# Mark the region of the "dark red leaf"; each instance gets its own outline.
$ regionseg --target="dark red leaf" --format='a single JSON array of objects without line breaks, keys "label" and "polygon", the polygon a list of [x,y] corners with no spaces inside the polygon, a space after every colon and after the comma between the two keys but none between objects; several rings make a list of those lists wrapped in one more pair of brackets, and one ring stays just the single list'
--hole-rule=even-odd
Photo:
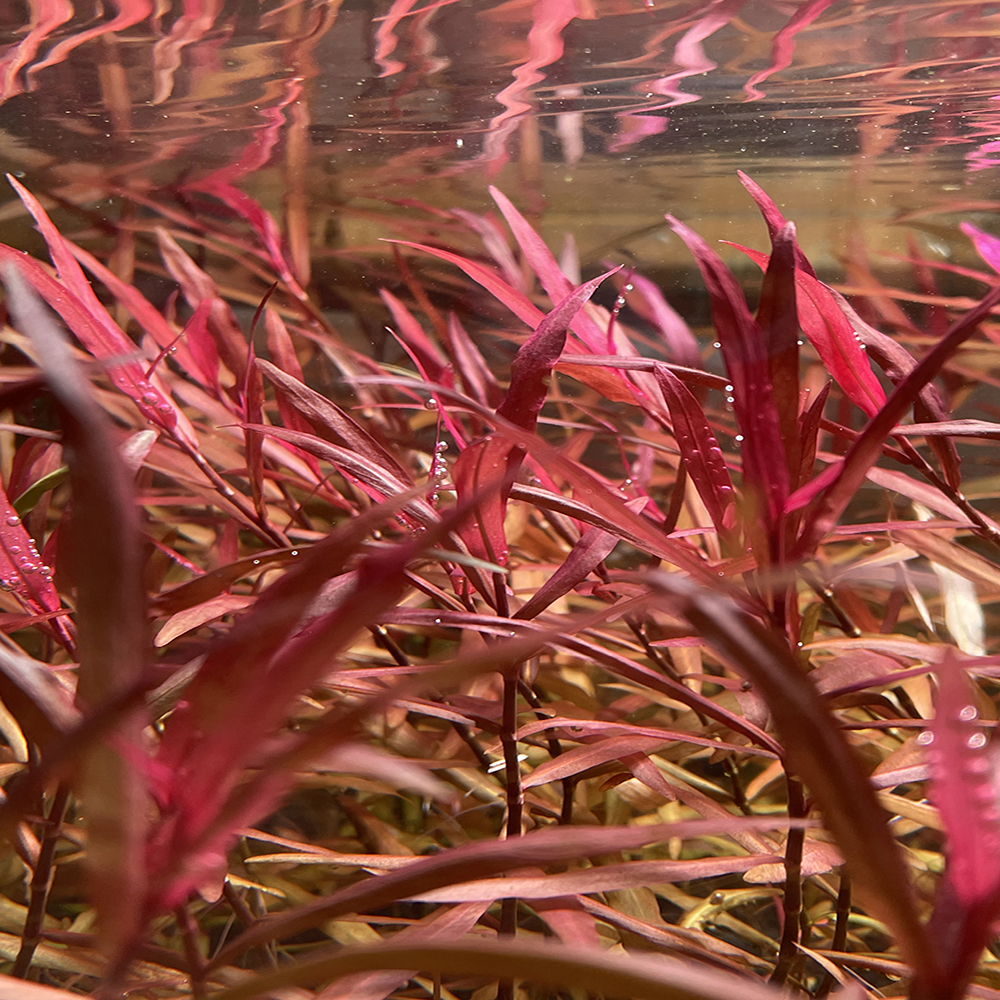
[{"label": "dark red leaf", "polygon": [[742,444],[744,496],[756,503],[761,509],[749,517],[764,517],[768,526],[776,525],[781,517],[789,483],[785,449],[771,381],[767,342],[763,333],[751,315],[738,283],[718,256],[698,234],[668,214],[667,221],[686,244],[697,262],[710,296],[714,325],[733,390],[733,405],[743,438]]},{"label": "dark red leaf", "polygon": [[[18,327],[33,339],[48,383],[62,410],[65,455],[69,466],[73,508],[71,531],[80,666],[77,695],[80,706],[93,714],[124,696],[144,675],[147,650],[145,596],[142,578],[139,523],[131,477],[120,456],[108,419],[97,404],[64,336],[16,268],[8,266],[5,276],[10,307]],[[84,756],[81,766],[89,829],[87,862],[103,938],[109,950],[116,953],[141,931],[145,870],[141,853],[148,809],[141,765],[144,716],[134,711],[117,726],[115,742],[96,745]]]},{"label": "dark red leaf", "polygon": [[620,269],[616,268],[571,290],[552,311],[548,313],[518,351],[511,364],[511,376],[509,389],[496,411],[499,416],[527,430],[532,430],[547,395],[551,371],[562,353],[569,328],[577,314],[604,280]]},{"label": "dark red leaf", "polygon": [[719,444],[698,402],[684,384],[665,366],[657,366],[655,374],[670,412],[673,431],[687,472],[699,493],[720,536],[731,541],[735,539],[736,521],[735,494],[727,466]]}]

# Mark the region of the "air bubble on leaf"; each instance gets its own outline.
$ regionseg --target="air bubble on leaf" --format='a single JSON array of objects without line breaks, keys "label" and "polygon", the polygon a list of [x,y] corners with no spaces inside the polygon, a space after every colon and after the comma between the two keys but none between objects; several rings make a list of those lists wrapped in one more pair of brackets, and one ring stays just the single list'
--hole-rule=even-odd
[{"label": "air bubble on leaf", "polygon": [[172,412],[173,408],[170,403],[163,403],[157,408],[162,412],[166,414]]},{"label": "air bubble on leaf", "polygon": [[253,559],[251,564],[255,566],[260,565],[261,560],[259,559]]},{"label": "air bubble on leaf", "polygon": [[145,405],[150,406],[154,405],[159,398],[157,394],[150,392],[144,392],[140,398],[140,402]]},{"label": "air bubble on leaf", "polygon": [[429,398],[424,405],[426,409],[431,410],[435,410],[439,407],[437,401],[433,398]]},{"label": "air bubble on leaf", "polygon": [[967,740],[967,746],[971,749],[978,749],[984,747],[987,741],[984,733],[973,733]]},{"label": "air bubble on leaf", "polygon": [[6,523],[8,526],[15,527],[21,524],[21,518],[16,515],[11,515],[6,518]]},{"label": "air bubble on leaf", "polygon": [[917,738],[917,743],[922,746],[930,746],[934,741],[934,734],[929,730],[925,730],[919,734]]},{"label": "air bubble on leaf", "polygon": [[291,550],[289,554],[293,557],[298,556],[299,553],[298,550]]},{"label": "air bubble on leaf", "polygon": [[8,549],[9,554],[18,555],[21,551],[21,547],[18,545],[11,545]]},{"label": "air bubble on leaf", "polygon": [[449,446],[446,441],[438,441],[435,446],[435,452],[442,453],[447,451]]},{"label": "air bubble on leaf", "polygon": [[0,590],[6,591],[8,592],[13,591],[17,588],[18,582],[16,578],[0,578]]},{"label": "air bubble on leaf", "polygon": [[968,722],[972,721],[978,717],[978,713],[976,709],[973,705],[967,705],[959,710],[958,717],[960,721]]},{"label": "air bubble on leaf", "polygon": [[52,577],[52,570],[50,566],[43,564],[38,566],[38,572],[42,577],[47,579]]},{"label": "air bubble on leaf", "polygon": [[26,574],[34,573],[37,569],[37,565],[32,562],[26,561],[21,563],[19,568]]},{"label": "air bubble on leaf", "polygon": [[434,620],[434,624],[438,625],[442,624],[442,619],[438,617],[437,616]]}]

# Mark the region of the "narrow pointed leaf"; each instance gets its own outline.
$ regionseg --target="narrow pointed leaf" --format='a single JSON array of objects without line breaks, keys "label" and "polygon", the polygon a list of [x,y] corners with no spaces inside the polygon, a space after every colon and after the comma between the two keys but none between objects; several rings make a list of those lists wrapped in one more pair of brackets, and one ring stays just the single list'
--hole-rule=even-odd
[{"label": "narrow pointed leaf", "polygon": [[233,988],[217,995],[217,1000],[247,1000],[260,992],[269,992],[299,984],[308,984],[366,970],[419,967],[422,971],[506,979],[514,969],[521,979],[559,989],[575,989],[631,1000],[730,1000],[735,995],[747,1000],[779,1000],[785,993],[754,978],[735,975],[664,955],[618,954],[572,949],[550,942],[527,943],[505,941],[461,942],[445,945],[422,942],[408,947],[392,943],[347,949],[334,958],[313,961],[256,977],[250,985]]}]

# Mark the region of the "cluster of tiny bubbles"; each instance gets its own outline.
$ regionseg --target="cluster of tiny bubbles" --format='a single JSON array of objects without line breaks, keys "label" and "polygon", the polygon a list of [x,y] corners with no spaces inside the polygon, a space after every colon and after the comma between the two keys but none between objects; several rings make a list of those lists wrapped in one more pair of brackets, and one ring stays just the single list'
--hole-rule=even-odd
[{"label": "cluster of tiny bubbles", "polygon": [[439,499],[439,491],[444,487],[448,477],[448,469],[443,457],[448,448],[447,442],[439,440],[435,445],[430,471],[431,489],[428,495],[428,502],[432,505],[436,505]]}]

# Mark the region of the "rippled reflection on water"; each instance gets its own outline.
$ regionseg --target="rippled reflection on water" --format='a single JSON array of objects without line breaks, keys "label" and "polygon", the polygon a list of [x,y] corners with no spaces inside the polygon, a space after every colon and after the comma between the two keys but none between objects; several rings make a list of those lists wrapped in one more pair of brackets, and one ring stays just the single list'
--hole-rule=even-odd
[{"label": "rippled reflection on water", "polygon": [[[36,188],[89,211],[94,224],[154,206],[160,212],[218,212],[220,185],[249,193],[283,218],[295,270],[304,283],[316,254],[339,252],[423,225],[412,199],[443,207],[484,207],[486,183],[494,181],[534,214],[555,243],[571,231],[586,258],[622,251],[655,267],[683,257],[659,226],[665,209],[696,222],[705,236],[759,242],[759,227],[733,174],[740,167],[762,180],[798,222],[805,249],[828,268],[861,237],[871,250],[903,251],[905,230],[883,224],[902,215],[913,218],[926,252],[944,259],[961,249],[949,213],[988,220],[1000,161],[1000,6],[978,3],[721,0],[694,5],[647,0],[332,0],[185,0],[122,0],[103,14],[88,0],[30,0],[0,6],[0,161]],[[13,226],[19,211],[11,202],[5,216]]]}]

